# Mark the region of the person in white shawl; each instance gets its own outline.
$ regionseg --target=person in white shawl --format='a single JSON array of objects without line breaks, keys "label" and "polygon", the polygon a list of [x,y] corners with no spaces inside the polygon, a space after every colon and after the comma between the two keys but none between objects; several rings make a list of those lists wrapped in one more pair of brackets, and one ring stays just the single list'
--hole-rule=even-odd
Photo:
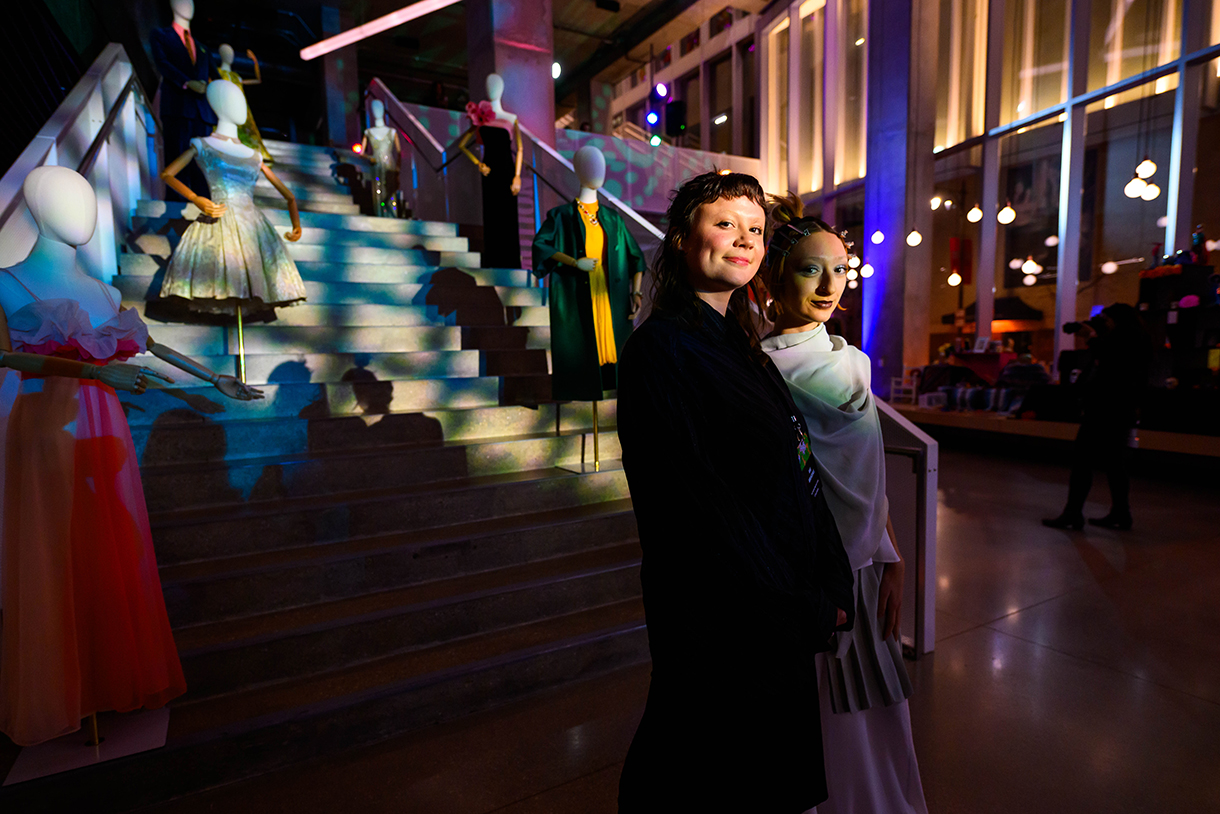
[{"label": "person in white shawl", "polygon": [[841,234],[817,218],[804,217],[799,197],[773,198],[774,231],[761,277],[767,294],[766,314],[776,328],[761,344],[783,376],[808,425],[814,458],[855,576],[856,620],[853,630],[837,634],[836,650],[816,655],[829,800],[816,808],[818,814],[860,812],[927,813],[912,739],[907,701],[912,688],[902,660],[898,629],[904,565],[896,546],[885,491],[884,443],[871,385],[870,360],[865,353],[826,331],[825,322],[834,315],[847,283],[849,245]]}]

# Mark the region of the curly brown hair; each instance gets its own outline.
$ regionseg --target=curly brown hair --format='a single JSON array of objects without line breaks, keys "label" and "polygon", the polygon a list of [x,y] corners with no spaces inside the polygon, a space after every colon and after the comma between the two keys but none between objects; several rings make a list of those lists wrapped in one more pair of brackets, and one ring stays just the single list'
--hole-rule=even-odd
[{"label": "curly brown hair", "polygon": [[846,252],[850,254],[852,246],[843,233],[819,218],[805,215],[803,201],[795,194],[791,192],[783,196],[768,195],[768,239],[766,255],[756,279],[755,292],[765,315],[772,323],[778,321],[782,308],[780,301],[785,282],[785,267],[788,254],[801,240],[810,235],[821,232],[832,234],[843,241]]},{"label": "curly brown hair", "polygon": [[[690,281],[684,249],[685,242],[691,234],[699,207],[723,199],[747,198],[766,211],[766,196],[758,180],[751,175],[731,172],[723,174],[715,170],[690,179],[673,193],[667,213],[668,228],[653,265],[653,310],[680,316],[692,315],[697,323],[699,311],[693,308],[697,293]],[[750,302],[751,282],[732,293],[727,312],[742,328],[753,349],[759,349],[758,327]]]}]

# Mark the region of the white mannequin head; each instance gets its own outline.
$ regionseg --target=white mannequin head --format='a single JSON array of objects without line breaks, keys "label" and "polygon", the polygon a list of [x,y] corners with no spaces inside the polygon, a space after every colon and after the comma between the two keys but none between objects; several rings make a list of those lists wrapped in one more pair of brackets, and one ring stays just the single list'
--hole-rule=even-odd
[{"label": "white mannequin head", "polygon": [[41,166],[30,172],[23,183],[23,192],[26,203],[43,237],[74,247],[87,243],[95,231],[98,215],[96,195],[88,181],[74,170],[58,166]]},{"label": "white mannequin head", "polygon": [[504,81],[502,77],[496,73],[488,74],[486,81],[486,87],[488,100],[494,103],[501,101],[504,90]]},{"label": "white mannequin head", "polygon": [[219,45],[218,54],[223,67],[227,67],[232,65],[234,58],[234,50],[228,43]]},{"label": "white mannequin head", "polygon": [[373,99],[370,106],[370,110],[373,117],[375,126],[382,126],[385,111],[384,104],[380,99]]},{"label": "white mannequin head", "polygon": [[222,122],[226,122],[239,126],[245,123],[248,112],[247,104],[241,89],[233,83],[226,80],[215,80],[208,84],[206,94],[207,101]]},{"label": "white mannequin head", "polygon": [[170,6],[176,21],[185,21],[189,23],[193,18],[195,9],[193,0],[170,0]]},{"label": "white mannequin head", "polygon": [[582,187],[586,189],[596,190],[604,184],[606,172],[606,162],[603,153],[596,147],[592,145],[586,145],[577,151],[573,160],[574,169]]}]

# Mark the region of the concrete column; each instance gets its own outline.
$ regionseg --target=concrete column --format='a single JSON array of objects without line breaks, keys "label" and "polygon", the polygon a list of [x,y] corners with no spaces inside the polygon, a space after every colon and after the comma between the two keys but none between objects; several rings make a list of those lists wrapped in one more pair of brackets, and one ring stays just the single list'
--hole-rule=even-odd
[{"label": "concrete column", "polygon": [[503,102],[505,109],[516,114],[524,125],[541,140],[553,146],[555,114],[554,83],[551,73],[553,61],[553,21],[551,0],[466,0],[467,41],[470,58],[469,78],[471,99],[478,100],[486,99],[485,80],[490,73],[498,73],[505,81]]},{"label": "concrete column", "polygon": [[[865,186],[864,259],[875,267],[875,276],[863,283],[863,346],[872,359],[874,390],[888,395],[890,377],[902,376],[904,365],[926,364],[931,267],[931,211],[928,203],[933,189],[933,147],[935,116],[935,68],[924,55],[935,52],[938,35],[938,0],[889,1],[872,4],[868,27],[868,98],[867,171]],[[917,229],[924,238],[918,247],[908,247],[904,240],[911,229]],[[878,246],[869,239],[876,230],[882,232],[885,240]]]},{"label": "concrete column", "polygon": [[731,144],[730,153],[739,156],[744,154],[744,135],[743,124],[745,120],[745,101],[744,86],[742,74],[743,68],[743,61],[741,55],[743,45],[739,42],[735,42],[731,47],[731,62],[730,66],[731,82],[731,100],[732,114],[729,124],[731,128]]},{"label": "concrete column", "polygon": [[[976,266],[976,337],[990,337],[994,311],[998,241],[998,224],[996,220],[999,192],[1000,158],[1000,138],[985,139],[983,144],[981,197],[979,203],[983,216],[979,224],[978,252]],[[998,126],[1001,102],[1005,0],[990,0],[988,12],[987,57],[984,114],[984,133]]]},{"label": "concrete column", "polygon": [[802,98],[801,67],[801,47],[799,5],[793,2],[788,11],[789,26],[786,32],[788,39],[788,113],[787,130],[788,154],[786,189],[781,191],[789,191],[799,194],[800,163],[808,158],[801,153],[800,109],[809,101]]},{"label": "concrete column", "polygon": [[1210,63],[1184,65],[1184,57],[1207,44],[1207,11],[1203,0],[1185,0],[1182,7],[1182,32],[1179,80],[1175,95],[1175,104],[1169,172],[1167,178],[1167,224],[1165,238],[1165,254],[1170,255],[1177,251],[1189,248],[1194,224],[1191,218],[1197,162],[1198,127],[1203,73]]},{"label": "concrete column", "polygon": [[[323,57],[323,87],[326,103],[327,139],[337,146],[349,146],[358,140],[362,131],[358,119],[358,111],[360,100],[357,71],[357,45],[351,45],[331,52]],[[320,11],[322,32],[324,37],[336,35],[351,25],[349,20],[342,20],[339,8],[335,5],[322,5]]]}]

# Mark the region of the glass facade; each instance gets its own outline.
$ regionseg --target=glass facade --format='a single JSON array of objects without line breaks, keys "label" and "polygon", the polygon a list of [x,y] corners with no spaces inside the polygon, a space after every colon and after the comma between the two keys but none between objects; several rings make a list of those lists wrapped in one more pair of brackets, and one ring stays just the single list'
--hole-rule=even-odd
[{"label": "glass facade", "polygon": [[841,78],[839,101],[834,115],[839,126],[836,141],[834,176],[834,185],[864,177],[866,169],[867,67],[867,51],[868,7],[867,0],[838,0],[841,29],[838,35],[841,64],[838,68]]},{"label": "glass facade", "polygon": [[937,111],[935,145],[938,151],[983,133],[985,118],[987,17],[988,9],[986,0],[945,0],[940,4],[939,51],[937,82]]},{"label": "glass facade", "polygon": [[800,106],[801,160],[799,171],[799,185],[801,190],[814,190],[822,188],[824,88],[824,46],[825,0],[815,0],[815,3],[805,3],[801,8],[801,64],[802,96],[806,102]]},{"label": "glass facade", "polygon": [[1070,36],[1069,18],[1070,4],[1059,0],[1009,0],[1005,5],[1001,87],[1000,123],[1005,124],[1027,118],[1039,111],[1067,100],[1068,78],[1067,65]]},{"label": "glass facade", "polygon": [[783,22],[771,30],[768,52],[769,109],[768,150],[771,177],[780,185],[787,187],[789,152],[788,136],[789,96],[789,21],[785,18]]}]

